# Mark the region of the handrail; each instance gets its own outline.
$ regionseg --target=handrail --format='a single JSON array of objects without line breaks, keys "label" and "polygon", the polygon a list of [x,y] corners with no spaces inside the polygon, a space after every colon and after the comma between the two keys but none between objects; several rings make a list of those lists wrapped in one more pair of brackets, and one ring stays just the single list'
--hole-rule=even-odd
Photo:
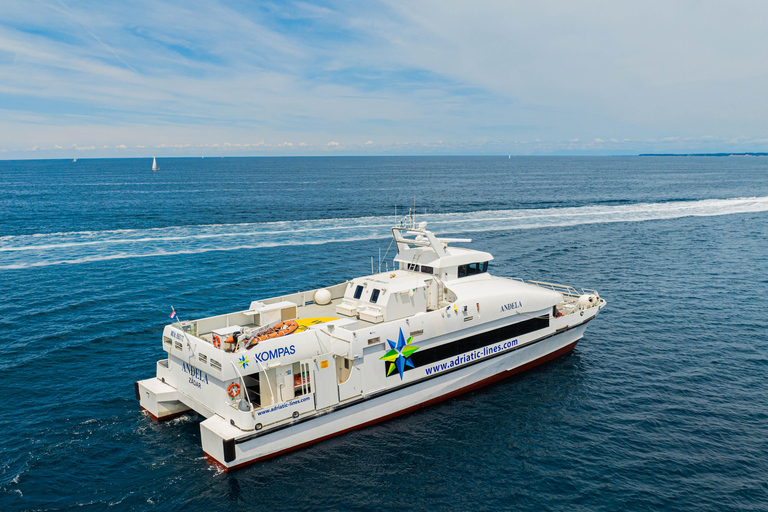
[{"label": "handrail", "polygon": [[539,281],[530,280],[526,281],[521,278],[513,277],[509,278],[508,279],[534,285],[540,287],[545,288],[570,296],[577,297],[584,294],[590,294],[599,295],[597,291],[590,289],[581,288],[581,293],[575,288],[571,286],[552,283]]},{"label": "handrail", "polygon": [[[299,374],[301,385],[302,395],[307,395],[313,391],[311,391],[310,372],[310,367],[309,363],[300,362],[300,369]],[[306,366],[307,377],[305,382],[304,376],[304,372]]]},{"label": "handrail", "polygon": [[250,400],[246,384],[245,385],[244,379],[242,375],[239,371],[235,363],[230,361],[232,364],[241,381],[245,395],[249,405],[249,411],[253,411],[254,410],[253,405]]},{"label": "handrail", "polygon": [[577,296],[580,295],[575,288],[571,286],[539,281],[527,281],[531,284],[544,288],[548,288],[554,291],[557,291],[565,294]]}]

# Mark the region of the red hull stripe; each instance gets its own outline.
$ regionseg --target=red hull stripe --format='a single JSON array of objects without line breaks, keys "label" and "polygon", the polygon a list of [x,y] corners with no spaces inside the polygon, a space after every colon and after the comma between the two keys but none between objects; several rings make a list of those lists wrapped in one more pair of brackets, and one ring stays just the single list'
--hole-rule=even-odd
[{"label": "red hull stripe", "polygon": [[141,409],[155,422],[161,422],[173,419],[183,415],[190,411],[184,411],[167,415],[159,418],[153,414],[148,410],[141,405]]},{"label": "red hull stripe", "polygon": [[208,462],[218,467],[225,472],[244,467],[262,461],[282,455],[343,434],[348,432],[373,425],[420,409],[480,388],[519,373],[523,372],[541,364],[545,363],[570,352],[577,345],[578,340],[556,351],[513,369],[502,372],[467,386],[438,397],[365,423],[359,424],[337,432],[258,458],[230,467],[226,467],[210,455],[204,452]]}]

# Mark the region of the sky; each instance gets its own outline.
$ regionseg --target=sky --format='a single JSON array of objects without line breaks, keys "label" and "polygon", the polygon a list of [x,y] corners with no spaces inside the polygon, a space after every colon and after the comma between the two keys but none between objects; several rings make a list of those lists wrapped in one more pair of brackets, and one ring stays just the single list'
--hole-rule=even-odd
[{"label": "sky", "polygon": [[453,1],[449,0],[286,2],[218,1],[147,1],[1,0],[0,5],[0,159],[177,156],[442,155],[581,155],[768,151],[768,1]]}]

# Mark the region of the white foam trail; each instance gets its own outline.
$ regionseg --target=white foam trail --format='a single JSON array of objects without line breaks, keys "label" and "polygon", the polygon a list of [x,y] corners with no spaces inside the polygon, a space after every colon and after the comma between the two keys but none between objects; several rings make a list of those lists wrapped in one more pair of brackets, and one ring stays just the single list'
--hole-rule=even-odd
[{"label": "white foam trail", "polygon": [[[134,230],[88,231],[0,237],[0,269],[15,269],[62,264],[74,264],[119,259],[202,253],[212,251],[244,250],[287,245],[308,245],[388,238],[393,220],[391,216],[256,223],[185,226]],[[563,208],[501,210],[421,215],[417,219],[427,221],[431,229],[439,233],[481,232],[499,230],[529,229],[597,223],[628,222],[669,219],[693,216],[713,216],[768,211],[768,196],[676,202],[646,203],[612,206],[592,206]]]}]

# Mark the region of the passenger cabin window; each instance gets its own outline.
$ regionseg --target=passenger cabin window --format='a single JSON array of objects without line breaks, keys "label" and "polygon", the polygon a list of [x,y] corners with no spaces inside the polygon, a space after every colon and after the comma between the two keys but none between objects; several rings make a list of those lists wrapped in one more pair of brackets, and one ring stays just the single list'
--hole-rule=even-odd
[{"label": "passenger cabin window", "polygon": [[413,271],[425,273],[429,274],[433,274],[434,270],[432,266],[421,265],[409,263],[406,267],[409,271]]},{"label": "passenger cabin window", "polygon": [[[504,348],[494,344],[526,334],[535,332],[550,326],[549,314],[543,316],[527,319],[520,322],[467,337],[452,342],[444,343],[433,348],[426,348],[412,353],[411,360],[415,365],[404,365],[403,371],[420,368],[470,352],[481,349],[485,357],[489,357],[493,354],[501,351],[495,349]],[[395,375],[395,371],[390,369],[395,363],[387,361],[384,366],[387,375]],[[506,345],[509,351],[511,343]],[[545,336],[542,331],[539,336]]]},{"label": "passenger cabin window", "polygon": [[458,276],[459,278],[478,274],[487,272],[488,266],[488,262],[479,262],[466,265],[460,265],[458,268]]},{"label": "passenger cabin window", "polygon": [[358,285],[354,293],[354,298],[356,299],[360,299],[362,294],[363,288],[363,286],[362,285]]},{"label": "passenger cabin window", "polygon": [[374,289],[371,294],[370,301],[372,303],[376,303],[379,297],[380,291],[379,289]]}]

